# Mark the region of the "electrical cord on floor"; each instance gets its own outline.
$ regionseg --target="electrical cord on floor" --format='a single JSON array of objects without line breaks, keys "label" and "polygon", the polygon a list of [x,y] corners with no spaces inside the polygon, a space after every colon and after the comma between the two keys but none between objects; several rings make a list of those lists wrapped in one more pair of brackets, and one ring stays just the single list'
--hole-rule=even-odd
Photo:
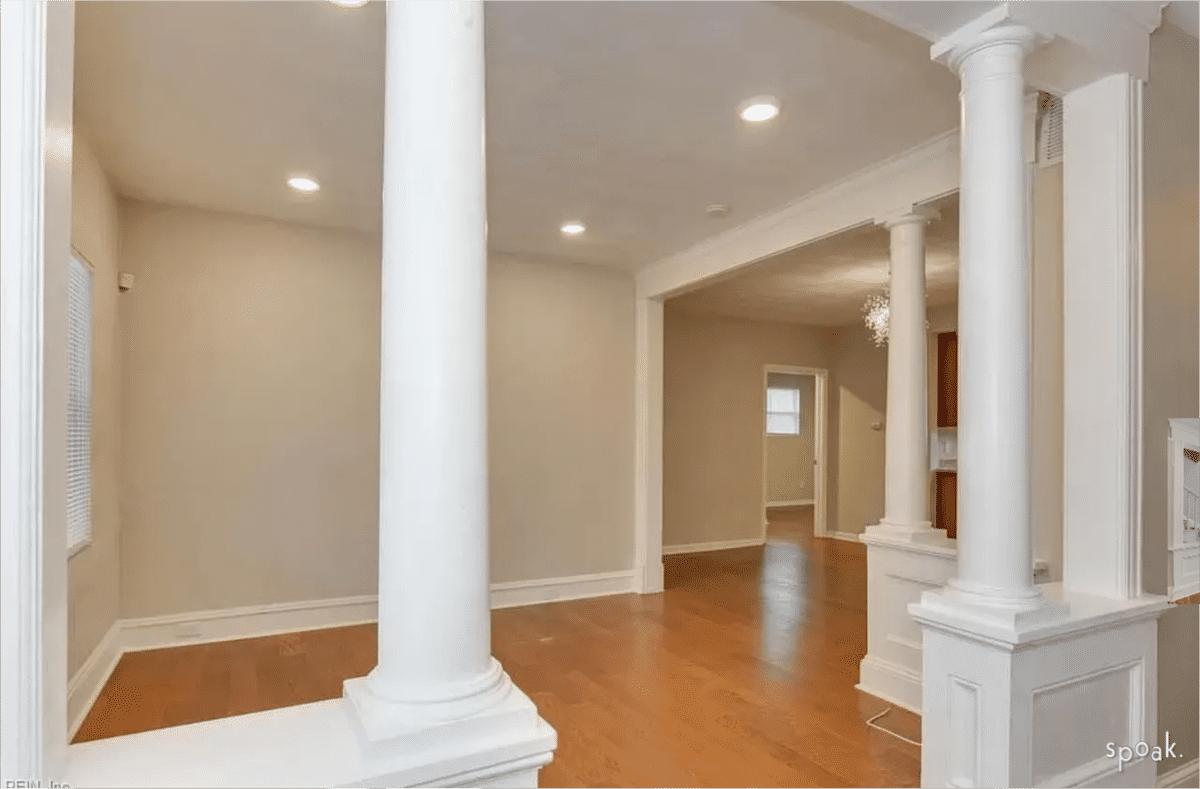
[{"label": "electrical cord on floor", "polygon": [[899,739],[914,746],[921,747],[921,743],[909,739],[897,733],[876,724],[875,721],[883,717],[892,711],[893,707],[887,707],[885,710],[867,720],[866,723],[869,726]]}]

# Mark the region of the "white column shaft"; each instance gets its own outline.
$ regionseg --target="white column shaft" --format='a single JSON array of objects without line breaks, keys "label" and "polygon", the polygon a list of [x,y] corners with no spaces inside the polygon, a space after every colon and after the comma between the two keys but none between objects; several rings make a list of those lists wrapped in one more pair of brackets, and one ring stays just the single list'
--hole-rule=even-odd
[{"label": "white column shaft", "polygon": [[928,217],[918,214],[911,214],[889,224],[891,235],[891,272],[889,307],[885,458],[885,525],[905,529],[927,529],[931,526],[928,517],[929,446],[927,401],[928,395],[925,302],[925,223]]},{"label": "white column shaft", "polygon": [[959,575],[952,587],[1019,606],[1040,598],[1032,579],[1032,528],[1030,494],[1030,341],[1029,302],[1030,272],[1025,162],[1023,61],[1033,34],[1018,27],[991,31],[988,42],[967,51],[958,62],[962,85],[962,154],[960,208],[958,512]]},{"label": "white column shaft", "polygon": [[486,368],[486,213],[485,190],[483,4],[477,1],[388,2],[387,25],[382,237],[379,595],[378,665],[369,677],[373,694],[394,701],[438,701],[466,695],[497,673],[490,655],[490,634]]}]

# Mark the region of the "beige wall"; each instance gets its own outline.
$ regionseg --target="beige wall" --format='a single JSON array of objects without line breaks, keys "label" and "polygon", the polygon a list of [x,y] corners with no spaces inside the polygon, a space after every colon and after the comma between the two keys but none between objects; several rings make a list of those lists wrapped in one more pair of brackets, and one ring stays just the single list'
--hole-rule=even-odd
[{"label": "beige wall", "polygon": [[118,270],[120,219],[117,200],[86,138],[77,129],[73,144],[72,183],[72,243],[77,253],[93,267],[92,387],[92,543],[72,556],[68,564],[68,673],[74,675],[119,617],[120,547],[119,477],[121,449],[118,334]]},{"label": "beige wall", "polygon": [[374,593],[376,585],[377,513],[379,270],[377,239],[178,208],[126,202],[122,266],[136,275],[135,289],[125,294],[122,315],[124,460],[122,486],[122,616],[135,617]]},{"label": "beige wall", "polygon": [[799,435],[766,435],[765,440],[766,462],[766,503],[776,503],[813,500],[815,437],[815,378],[809,374],[793,378],[800,390],[801,406],[801,431]]},{"label": "beige wall", "polygon": [[[1200,219],[1200,158],[1197,144],[1200,134],[1197,42],[1168,24],[1151,36],[1151,77],[1145,90],[1144,145],[1145,156],[1144,209],[1143,463],[1144,583],[1148,591],[1162,594],[1167,587],[1166,458],[1167,419],[1200,416],[1200,338],[1197,333],[1200,322],[1200,267],[1198,223]],[[1183,745],[1183,759],[1159,762],[1160,773],[1195,757],[1200,730],[1197,721],[1197,606],[1183,606],[1170,610],[1159,623],[1159,743],[1167,731]]]},{"label": "beige wall", "polygon": [[836,425],[830,445],[835,447],[836,465],[832,477],[836,486],[836,495],[830,510],[828,530],[851,534],[861,533],[867,525],[878,524],[884,513],[885,424],[887,377],[887,346],[876,348],[866,327],[856,325],[835,330],[831,338],[831,424]]},{"label": "beige wall", "polygon": [[809,327],[687,314],[666,301],[664,325],[663,545],[667,546],[757,538],[762,536],[764,367],[769,364],[827,368],[828,331]]},{"label": "beige wall", "polygon": [[[139,277],[123,312],[125,454],[122,616],[133,617],[375,593],[377,572],[379,253],[377,237],[333,232],[194,210],[128,203],[124,231],[124,267]],[[592,267],[493,261],[490,279],[492,580],[498,582],[627,569],[632,566],[633,278]]]},{"label": "beige wall", "polygon": [[634,287],[631,275],[589,266],[533,263],[494,259],[490,279],[489,317],[492,544],[492,581],[499,582],[621,570],[633,567]]}]

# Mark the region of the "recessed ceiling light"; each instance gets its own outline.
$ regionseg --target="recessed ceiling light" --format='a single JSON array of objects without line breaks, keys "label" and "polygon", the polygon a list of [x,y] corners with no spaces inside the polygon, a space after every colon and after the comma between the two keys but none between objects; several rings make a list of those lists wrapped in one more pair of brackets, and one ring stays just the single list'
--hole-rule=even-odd
[{"label": "recessed ceiling light", "polygon": [[579,222],[570,222],[562,225],[561,230],[564,234],[573,235],[577,235],[585,231],[585,226]]},{"label": "recessed ceiling light", "polygon": [[346,8],[355,8],[360,7],[366,4],[369,0],[329,0],[335,5]]},{"label": "recessed ceiling light", "polygon": [[725,217],[729,214],[731,210],[729,206],[724,204],[709,204],[705,210],[708,215],[715,218]]},{"label": "recessed ceiling light", "polygon": [[297,176],[289,179],[287,183],[293,189],[297,191],[309,193],[319,190],[319,184],[314,180],[310,178]]},{"label": "recessed ceiling light", "polygon": [[747,122],[758,123],[773,119],[779,114],[779,105],[777,100],[768,96],[758,96],[743,103],[739,110],[740,117]]}]

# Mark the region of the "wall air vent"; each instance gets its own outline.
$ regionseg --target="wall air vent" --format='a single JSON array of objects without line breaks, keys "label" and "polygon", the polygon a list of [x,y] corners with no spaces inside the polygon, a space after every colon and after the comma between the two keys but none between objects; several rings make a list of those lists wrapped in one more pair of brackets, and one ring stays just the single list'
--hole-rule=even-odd
[{"label": "wall air vent", "polygon": [[1037,164],[1043,168],[1062,163],[1063,157],[1063,107],[1061,98],[1043,92],[1039,98],[1039,106],[1037,128]]}]

